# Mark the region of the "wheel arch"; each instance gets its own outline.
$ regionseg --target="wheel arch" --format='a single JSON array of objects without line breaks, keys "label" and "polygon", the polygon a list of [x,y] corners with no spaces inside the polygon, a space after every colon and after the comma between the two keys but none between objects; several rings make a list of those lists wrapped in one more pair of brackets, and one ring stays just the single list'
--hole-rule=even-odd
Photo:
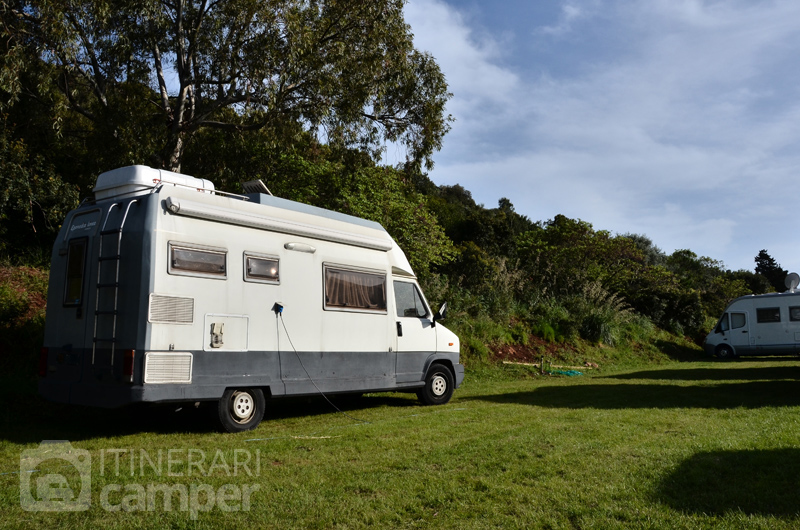
[{"label": "wheel arch", "polygon": [[443,365],[448,368],[452,375],[453,375],[454,381],[456,376],[454,365],[452,360],[446,356],[438,354],[432,354],[426,361],[423,372],[423,380],[424,380],[433,364],[439,364]]},{"label": "wheel arch", "polygon": [[[726,343],[721,343],[716,346],[714,350],[714,354],[721,359],[730,359],[738,357],[738,354],[735,347],[733,345]],[[730,351],[730,356],[720,355],[720,353],[725,350]]]}]

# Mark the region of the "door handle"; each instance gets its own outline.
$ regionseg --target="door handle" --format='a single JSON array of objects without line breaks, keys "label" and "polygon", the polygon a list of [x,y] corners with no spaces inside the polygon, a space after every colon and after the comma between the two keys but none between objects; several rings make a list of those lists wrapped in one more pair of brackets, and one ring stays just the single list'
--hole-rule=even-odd
[{"label": "door handle", "polygon": [[397,330],[397,335],[398,337],[402,337],[403,336],[402,323],[400,322],[396,322]]}]

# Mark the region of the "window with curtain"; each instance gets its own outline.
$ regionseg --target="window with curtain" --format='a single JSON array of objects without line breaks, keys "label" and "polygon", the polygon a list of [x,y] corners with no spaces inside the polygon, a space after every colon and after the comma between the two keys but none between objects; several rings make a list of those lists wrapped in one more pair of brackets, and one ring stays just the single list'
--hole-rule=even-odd
[{"label": "window with curtain", "polygon": [[386,299],[386,274],[374,273],[324,266],[325,284],[325,308],[330,309],[386,312],[387,308]]}]

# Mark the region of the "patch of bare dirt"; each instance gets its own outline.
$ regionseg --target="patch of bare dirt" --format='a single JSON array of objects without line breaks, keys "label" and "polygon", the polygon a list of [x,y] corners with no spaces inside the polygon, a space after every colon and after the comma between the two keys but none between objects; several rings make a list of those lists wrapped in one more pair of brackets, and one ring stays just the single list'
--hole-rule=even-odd
[{"label": "patch of bare dirt", "polygon": [[548,360],[560,360],[571,355],[575,350],[571,347],[567,345],[552,343],[535,336],[530,336],[527,345],[517,344],[507,344],[496,346],[491,348],[494,360],[503,361],[526,362],[538,362],[544,357]]}]

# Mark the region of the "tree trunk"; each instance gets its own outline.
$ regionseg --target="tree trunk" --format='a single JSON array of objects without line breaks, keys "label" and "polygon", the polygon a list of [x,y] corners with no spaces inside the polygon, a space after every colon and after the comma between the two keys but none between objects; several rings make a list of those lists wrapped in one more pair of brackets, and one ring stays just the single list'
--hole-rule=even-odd
[{"label": "tree trunk", "polygon": [[179,173],[181,170],[181,162],[185,146],[185,140],[183,136],[184,133],[171,133],[166,146],[163,152],[162,161],[162,168],[174,172]]}]

